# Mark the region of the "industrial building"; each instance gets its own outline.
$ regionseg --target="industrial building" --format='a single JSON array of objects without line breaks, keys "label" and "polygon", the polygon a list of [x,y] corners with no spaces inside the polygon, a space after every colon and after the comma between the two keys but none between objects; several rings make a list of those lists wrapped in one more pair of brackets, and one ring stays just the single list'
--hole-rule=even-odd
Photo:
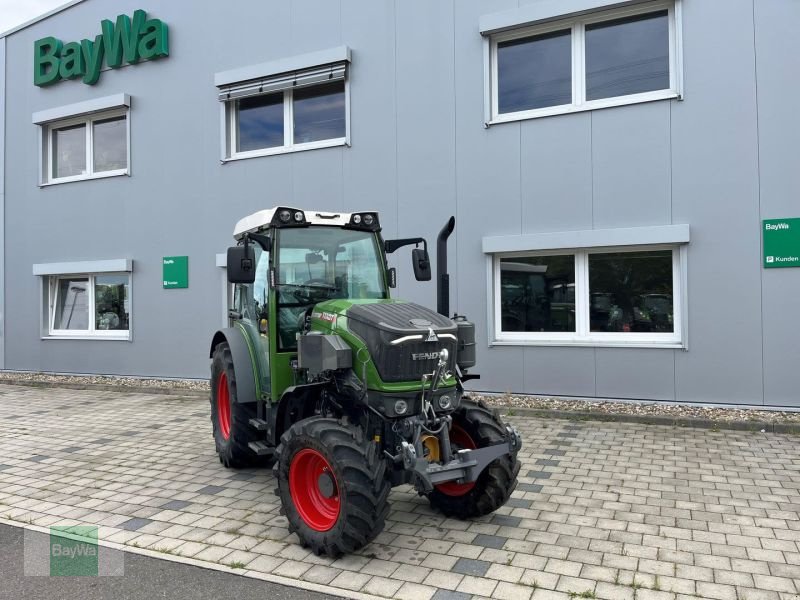
[{"label": "industrial building", "polygon": [[[477,324],[479,380],[469,383],[476,390],[548,395],[800,407],[800,172],[797,153],[800,50],[800,4],[794,0],[645,0],[335,0],[156,2],[81,0],[0,36],[0,369],[195,378],[208,377],[210,336],[228,320],[224,253],[239,218],[276,205],[328,211],[378,210],[386,238],[424,236],[431,244],[450,214],[457,218],[450,249],[451,308]],[[393,295],[435,307],[435,282],[415,282],[408,250],[389,256],[400,281]]]}]

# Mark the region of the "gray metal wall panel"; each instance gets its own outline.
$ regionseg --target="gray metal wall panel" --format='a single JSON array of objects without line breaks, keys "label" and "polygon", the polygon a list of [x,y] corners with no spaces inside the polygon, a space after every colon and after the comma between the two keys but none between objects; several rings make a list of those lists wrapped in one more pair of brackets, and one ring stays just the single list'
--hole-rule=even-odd
[{"label": "gray metal wall panel", "polygon": [[[441,26],[453,20],[453,0],[443,0],[433,3],[423,0],[405,0],[394,4],[397,23],[396,57],[398,229],[400,237],[423,236],[431,243],[430,253],[434,266],[436,261],[435,240],[438,232],[456,208],[455,171],[455,144],[454,43],[452,26]],[[399,270],[400,291],[404,297],[431,306],[435,306],[435,268],[433,282],[420,284],[415,282],[409,268]],[[455,237],[450,240],[450,252],[455,256],[459,247]],[[453,307],[457,304],[457,290],[452,287]]]},{"label": "gray metal wall panel", "polygon": [[291,32],[292,38],[290,54],[298,54],[332,47],[341,43],[341,0],[293,0],[289,3],[291,7]]},{"label": "gray metal wall panel", "polygon": [[5,252],[6,245],[5,239],[5,151],[6,141],[5,132],[6,112],[5,108],[6,80],[5,68],[6,60],[6,39],[2,38],[0,42],[0,369],[5,368]]},{"label": "gray metal wall panel", "polygon": [[591,112],[561,116],[549,119],[537,119],[521,123],[521,180],[522,202],[521,219],[523,233],[588,229],[592,228]]},{"label": "gray metal wall panel", "polygon": [[664,349],[597,348],[595,353],[596,365],[596,395],[600,397],[662,400],[671,401],[675,399],[674,350]]},{"label": "gray metal wall panel", "polygon": [[[800,70],[800,40],[794,31],[800,19],[800,4],[778,0],[758,0],[755,4],[755,33],[757,65],[761,219],[800,217],[800,171],[797,167],[797,141],[800,137],[800,121],[797,117],[796,99],[800,94],[800,82],[792,75]],[[800,344],[797,339],[800,328],[800,314],[797,309],[797,299],[800,295],[800,269],[766,269],[762,271],[762,285],[764,340],[764,384],[765,404],[800,406]]]},{"label": "gray metal wall panel", "polygon": [[591,135],[593,196],[593,224],[595,228],[670,224],[671,215],[670,162],[670,107],[668,102],[657,102],[592,112],[592,130]]},{"label": "gray metal wall panel", "polygon": [[[452,309],[468,316],[476,325],[478,363],[474,370],[482,376],[481,380],[468,383],[472,389],[508,391],[520,391],[523,387],[523,353],[520,348],[500,347],[489,348],[487,337],[487,304],[485,258],[481,250],[481,238],[488,230],[498,234],[521,234],[521,225],[518,218],[521,210],[520,189],[520,126],[515,122],[502,127],[484,129],[483,82],[483,48],[477,32],[477,20],[487,9],[487,3],[480,0],[458,0],[455,4],[455,106],[456,140],[455,147],[457,222],[455,235],[458,241],[458,253],[451,255],[452,288],[458,290],[458,303],[450,305]],[[490,4],[500,10],[516,7],[516,0],[500,0]]]},{"label": "gray metal wall panel", "polygon": [[521,391],[532,394],[590,397],[596,394],[594,362],[595,348],[533,347],[524,347],[524,383]]},{"label": "gray metal wall panel", "polygon": [[685,102],[672,102],[673,221],[691,223],[693,233],[689,253],[689,308],[690,350],[676,353],[677,400],[751,404],[762,402],[762,379],[759,216],[758,211],[756,116],[754,70],[752,0],[730,0],[722,13],[713,2],[684,2],[684,53],[686,57]]},{"label": "gray metal wall panel", "polygon": [[[349,78],[351,89],[351,134],[354,144],[342,153],[343,181],[344,187],[342,209],[346,211],[375,209],[379,211],[383,227],[383,234],[387,239],[398,238],[397,210],[396,127],[396,103],[394,70],[395,60],[395,24],[393,4],[368,0],[349,0],[342,4],[342,39],[348,40],[354,58],[350,66]],[[410,271],[409,253],[407,249],[390,256],[390,264],[401,270]],[[378,80],[382,85],[371,85]]]}]

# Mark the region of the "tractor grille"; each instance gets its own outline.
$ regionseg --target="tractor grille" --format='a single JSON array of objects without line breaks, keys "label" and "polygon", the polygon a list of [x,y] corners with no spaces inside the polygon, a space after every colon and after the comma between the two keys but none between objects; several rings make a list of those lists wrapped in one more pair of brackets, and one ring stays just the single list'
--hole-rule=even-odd
[{"label": "tractor grille", "polygon": [[[424,342],[431,328],[439,335],[448,334],[455,337],[457,330],[453,321],[419,305],[411,303],[379,304],[355,306],[348,311],[348,328],[364,340],[381,379],[386,382],[418,381],[424,374],[434,372],[438,359],[438,354],[443,348],[449,351],[448,369],[455,370],[457,341],[451,337],[440,337],[438,341]],[[423,340],[411,340],[395,345],[390,343],[402,337],[423,334]],[[354,355],[354,369],[359,370],[358,357]]]},{"label": "tractor grille", "polygon": [[368,342],[368,346],[375,365],[383,382],[419,381],[425,373],[434,373],[439,357],[427,359],[414,359],[414,355],[422,355],[432,353],[437,353],[442,349],[447,349],[450,355],[448,369],[454,371],[457,344],[455,340],[446,339],[438,342],[408,342],[395,346],[384,343],[375,348]]}]

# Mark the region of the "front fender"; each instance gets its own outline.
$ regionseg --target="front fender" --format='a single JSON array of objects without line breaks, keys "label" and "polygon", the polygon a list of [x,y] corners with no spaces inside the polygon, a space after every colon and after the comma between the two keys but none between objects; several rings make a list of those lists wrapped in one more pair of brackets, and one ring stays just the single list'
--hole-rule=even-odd
[{"label": "front fender", "polygon": [[209,357],[213,357],[216,348],[220,343],[227,342],[233,359],[234,373],[236,380],[236,402],[241,403],[253,403],[257,401],[255,378],[253,362],[248,344],[242,331],[237,328],[224,328],[215,333],[212,340]]}]

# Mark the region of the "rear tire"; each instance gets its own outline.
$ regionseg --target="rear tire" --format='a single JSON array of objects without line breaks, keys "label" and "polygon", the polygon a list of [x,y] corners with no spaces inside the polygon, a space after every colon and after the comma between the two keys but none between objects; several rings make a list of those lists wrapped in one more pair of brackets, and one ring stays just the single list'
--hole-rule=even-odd
[{"label": "rear tire", "polygon": [[[459,484],[452,482],[438,485],[428,496],[431,506],[448,516],[464,519],[479,517],[493,512],[507,502],[516,487],[520,465],[515,452],[497,459],[484,469],[474,483]],[[507,437],[505,426],[496,413],[491,410],[482,402],[476,402],[463,398],[460,407],[454,412],[451,439],[455,449],[464,448],[481,448],[503,442]]]},{"label": "rear tire", "polygon": [[281,513],[287,516],[289,531],[297,534],[303,546],[310,547],[315,554],[334,557],[353,552],[367,545],[383,530],[389,509],[388,497],[391,487],[385,475],[386,465],[377,444],[366,440],[361,429],[345,421],[316,416],[296,423],[284,433],[277,451],[278,459],[274,468],[278,485],[276,492],[282,503]]},{"label": "rear tire", "polygon": [[216,450],[221,463],[227,468],[239,468],[264,464],[268,459],[256,455],[248,446],[249,442],[259,440],[258,433],[249,424],[249,419],[256,416],[255,404],[238,403],[236,380],[232,356],[229,345],[224,341],[216,346],[211,363],[211,419]]}]

